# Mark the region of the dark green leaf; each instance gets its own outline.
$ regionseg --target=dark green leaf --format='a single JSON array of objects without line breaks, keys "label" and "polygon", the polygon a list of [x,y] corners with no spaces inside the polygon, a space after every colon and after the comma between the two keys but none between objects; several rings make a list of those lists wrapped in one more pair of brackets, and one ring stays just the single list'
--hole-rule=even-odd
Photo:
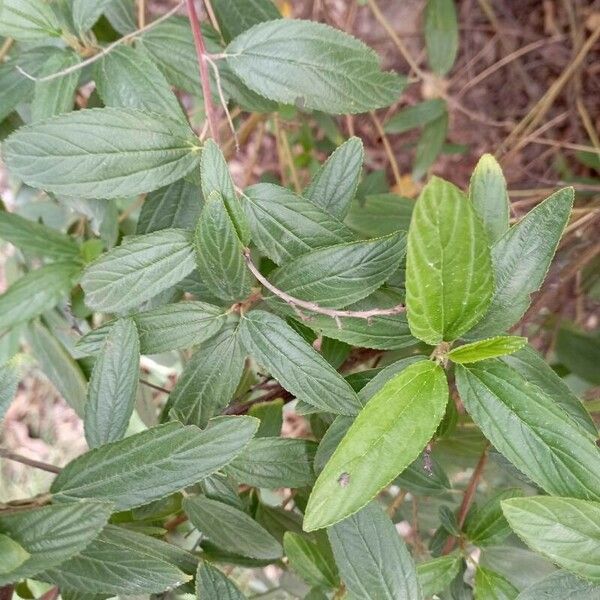
[{"label": "dark green leaf", "polygon": [[336,524],[328,529],[328,534],[341,577],[347,588],[350,599],[371,600],[421,600],[423,596],[413,561],[404,542],[391,521],[376,502],[372,502],[353,515]]},{"label": "dark green leaf", "polygon": [[561,570],[553,573],[546,577],[538,581],[531,586],[522,591],[516,600],[598,600],[600,597],[600,587],[582,579],[566,571]]},{"label": "dark green leaf", "polygon": [[216,545],[226,551],[258,559],[275,560],[281,557],[283,552],[281,545],[260,525],[244,512],[227,504],[213,500],[204,496],[185,498],[183,506],[193,525],[204,535]]},{"label": "dark green leaf", "polygon": [[501,575],[489,569],[479,566],[478,565],[475,575],[474,585],[475,597],[487,600],[515,600],[519,592],[514,586]]},{"label": "dark green leaf", "polygon": [[86,440],[91,449],[123,438],[127,430],[134,407],[138,382],[140,350],[137,330],[133,319],[119,319],[111,326],[102,348],[95,361],[89,384],[84,423]]},{"label": "dark green leaf", "polygon": [[428,61],[431,68],[436,74],[443,76],[447,74],[453,66],[458,50],[458,24],[454,0],[427,0],[425,15],[425,37]]},{"label": "dark green leaf", "polygon": [[283,422],[283,400],[277,399],[272,401],[258,402],[250,407],[248,414],[257,418],[261,421],[256,437],[277,437],[280,435]]},{"label": "dark green leaf", "polygon": [[391,193],[383,193],[366,196],[362,201],[355,199],[350,206],[350,210],[345,219],[344,223],[363,237],[376,237],[392,233],[396,231],[408,231],[414,205],[414,201]]},{"label": "dark green leaf", "polygon": [[423,190],[416,205],[408,235],[406,287],[408,320],[413,335],[432,345],[456,339],[480,320],[489,305],[493,291],[493,283],[487,238],[481,223],[469,202],[455,186],[438,178],[433,178]]},{"label": "dark green leaf", "polygon": [[137,27],[135,18],[134,7],[132,3],[128,0],[112,0],[107,6],[105,10],[105,15],[112,26],[117,32],[124,35],[135,31]]},{"label": "dark green leaf", "polygon": [[111,4],[113,0],[96,0],[93,2],[89,2],[89,0],[73,0],[72,5],[72,16],[74,24],[77,30],[82,33],[91,29],[107,7]]},{"label": "dark green leaf", "polygon": [[595,385],[600,385],[600,334],[586,334],[563,326],[559,331],[556,342],[556,352],[558,360],[572,372],[589,382]]},{"label": "dark green leaf", "polygon": [[438,594],[447,588],[459,572],[461,561],[461,557],[456,554],[430,559],[432,560],[416,565],[417,577],[425,597],[429,597],[435,594]]},{"label": "dark green leaf", "polygon": [[399,134],[421,126],[426,125],[439,118],[447,112],[446,102],[438,97],[433,99],[426,100],[402,109],[396,113],[389,119],[385,125],[385,132],[392,134]]},{"label": "dark green leaf", "polygon": [[215,567],[206,561],[202,561],[198,568],[196,579],[196,593],[198,600],[244,600],[245,597],[231,579]]},{"label": "dark green leaf", "polygon": [[448,389],[443,370],[433,362],[422,360],[411,365],[387,382],[370,400],[359,414],[321,473],[314,487],[307,507],[304,528],[308,531],[321,528],[337,522],[360,509],[396,476],[412,463],[430,439],[443,416],[448,397]]},{"label": "dark green leaf", "polygon": [[170,494],[196,482],[222,468],[244,449],[258,428],[258,421],[250,417],[234,417],[216,419],[207,430],[200,430],[194,426],[184,426],[175,422],[159,426],[88,452],[70,463],[53,482],[51,490],[56,500],[64,501],[77,498],[97,498],[113,502],[117,510],[123,510],[144,504]]},{"label": "dark green leaf", "polygon": [[327,588],[336,588],[339,584],[339,577],[330,546],[326,538],[322,536],[316,536],[313,540],[305,535],[290,532],[286,532],[283,539],[285,553],[293,570],[307,583],[312,586],[321,586]]},{"label": "dark green leaf", "polygon": [[7,37],[12,37],[18,40],[33,40],[50,37],[59,37],[61,33],[60,24],[51,6],[42,0],[4,0],[0,5],[0,35]]},{"label": "dark green leaf", "polygon": [[483,360],[511,354],[523,348],[527,343],[527,338],[515,336],[498,336],[486,339],[453,348],[448,354],[448,358],[454,362],[461,364],[477,362]]},{"label": "dark green leaf", "polygon": [[23,358],[17,355],[0,366],[0,424],[15,396],[20,378],[20,364]]},{"label": "dark green leaf", "polygon": [[419,179],[424,176],[435,161],[441,152],[445,141],[448,129],[448,114],[444,113],[439,117],[425,125],[416,147],[412,176],[415,179]]},{"label": "dark green leaf", "polygon": [[212,0],[213,8],[222,34],[225,41],[228,42],[253,26],[259,23],[275,19],[281,18],[281,14],[271,0]]},{"label": "dark green leaf", "polygon": [[104,108],[77,111],[35,123],[21,128],[3,142],[3,158],[11,173],[31,186],[63,194],[88,198],[113,198],[151,191],[182,178],[198,164],[200,143],[188,126],[167,117],[148,113],[136,109]]},{"label": "dark green leaf", "polygon": [[364,112],[389,105],[397,100],[404,86],[404,80],[394,73],[380,72],[377,54],[357,39],[323,24],[309,21],[280,19],[259,24],[235,38],[226,49],[227,62],[234,72],[249,88],[271,100],[334,114]]}]

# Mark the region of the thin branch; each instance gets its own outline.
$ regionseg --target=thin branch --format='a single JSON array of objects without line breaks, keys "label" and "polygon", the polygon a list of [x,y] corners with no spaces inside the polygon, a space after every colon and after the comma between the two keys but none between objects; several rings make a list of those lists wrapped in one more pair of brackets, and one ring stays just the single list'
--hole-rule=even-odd
[{"label": "thin branch", "polygon": [[384,149],[389,161],[395,181],[396,186],[400,186],[402,182],[400,170],[393,151],[392,147],[381,123],[374,111],[370,111],[370,117],[373,122],[384,147]]},{"label": "thin branch", "polygon": [[56,474],[60,473],[62,469],[53,465],[28,458],[18,454],[13,453],[4,448],[0,448],[0,457],[45,471]]},{"label": "thin branch", "polygon": [[245,248],[243,254],[247,267],[261,284],[275,295],[280,298],[292,307],[301,317],[302,315],[299,309],[304,309],[311,312],[324,315],[333,318],[336,322],[339,328],[341,328],[341,318],[355,318],[368,320],[378,316],[384,316],[397,315],[403,313],[406,309],[404,305],[400,304],[388,309],[382,309],[378,308],[360,311],[350,310],[340,310],[322,307],[315,303],[302,300],[294,297],[277,288],[262,275],[256,266],[252,261],[249,248]]},{"label": "thin branch", "polygon": [[162,392],[166,394],[170,394],[171,392],[170,390],[161,386],[154,384],[149,381],[142,378],[139,378],[139,382],[144,385],[158,391]]},{"label": "thin branch", "polygon": [[145,27],[145,17],[146,11],[145,0],[137,0],[138,14],[138,27],[141,28]]},{"label": "thin branch", "polygon": [[186,0],[187,11],[193,35],[197,57],[205,110],[206,116],[209,126],[209,130],[212,138],[218,143],[219,139],[218,123],[212,97],[209,76],[207,54],[205,44],[199,21],[194,3],[194,0]]}]

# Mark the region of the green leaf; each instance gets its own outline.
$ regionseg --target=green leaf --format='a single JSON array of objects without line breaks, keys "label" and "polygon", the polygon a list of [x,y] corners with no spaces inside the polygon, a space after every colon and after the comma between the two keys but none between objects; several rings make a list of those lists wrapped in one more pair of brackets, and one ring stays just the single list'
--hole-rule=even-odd
[{"label": "green leaf", "polygon": [[413,494],[427,496],[444,495],[453,488],[445,472],[439,463],[431,457],[427,459],[430,463],[427,471],[425,467],[426,461],[425,456],[420,456],[412,463],[394,480],[394,484],[405,490],[409,491]]},{"label": "green leaf", "polygon": [[482,225],[467,199],[455,186],[434,176],[424,188],[416,204],[408,236],[406,287],[406,298],[409,324],[413,335],[432,345],[458,338],[480,320],[489,305],[493,289],[493,283],[487,238]]},{"label": "green leaf", "polygon": [[82,33],[86,32],[91,29],[96,22],[100,17],[107,7],[111,4],[113,0],[96,0],[93,2],[89,2],[89,0],[73,0],[72,5],[72,16],[74,24],[77,30]]},{"label": "green leaf", "polygon": [[272,401],[257,402],[248,409],[248,415],[258,418],[261,422],[255,437],[276,437],[280,435],[283,422],[283,399],[277,399]]},{"label": "green leaf", "polygon": [[134,407],[139,375],[140,350],[137,330],[133,319],[119,319],[111,327],[100,352],[96,358],[89,384],[84,423],[86,439],[90,448],[98,447],[121,439],[125,436]]},{"label": "green leaf", "polygon": [[326,538],[319,536],[313,539],[301,534],[286,531],[283,541],[285,553],[293,570],[307,583],[312,586],[318,586],[328,588],[336,588],[339,584],[339,577],[331,549]]},{"label": "green leaf", "polygon": [[308,186],[304,191],[303,196],[315,204],[321,207],[338,219],[344,219],[349,209],[356,192],[361,175],[364,156],[363,142],[357,137],[352,137],[333,152],[314,176]]},{"label": "green leaf", "polygon": [[4,0],[0,5],[0,35],[26,41],[50,37],[59,37],[61,33],[61,26],[51,6],[43,0]]},{"label": "green leaf", "polygon": [[244,512],[227,504],[213,500],[204,496],[195,496],[184,499],[183,507],[193,525],[205,536],[220,548],[226,551],[257,559],[275,560],[281,557],[283,552],[281,545],[260,525]]},{"label": "green leaf", "polygon": [[435,594],[439,594],[449,586],[459,572],[461,561],[460,555],[452,554],[451,555],[438,557],[417,565],[416,568],[418,580],[423,592],[423,595],[427,598]]},{"label": "green leaf", "polygon": [[167,229],[133,238],[103,255],[86,269],[80,283],[85,293],[85,302],[92,309],[105,312],[120,312],[137,306],[180,281],[194,269],[195,263],[191,231],[176,229]]},{"label": "green leaf", "polygon": [[[31,113],[32,121],[37,121],[72,111],[74,104],[75,93],[78,86],[80,71],[74,71],[48,81],[39,81],[35,83],[34,95],[31,107]],[[49,76],[74,66],[80,63],[80,58],[76,53],[70,50],[65,50],[61,55],[53,54],[46,61],[40,75]]]},{"label": "green leaf", "polygon": [[0,556],[2,556],[2,564],[0,564],[0,577],[1,577],[14,571],[24,563],[31,555],[19,544],[4,534],[0,533]]},{"label": "green leaf", "polygon": [[539,289],[546,275],[571,211],[574,195],[573,188],[564,188],[548,198],[532,210],[497,241],[492,248],[492,261],[495,283],[495,290],[489,309],[483,318],[468,334],[469,339],[487,337],[502,333],[519,321],[529,306],[531,294]]},{"label": "green leaf", "polygon": [[136,234],[145,234],[168,228],[194,229],[203,205],[203,200],[200,188],[185,179],[180,180],[149,193],[146,197],[142,206],[138,220],[136,230]]},{"label": "green leaf", "polygon": [[273,489],[285,487],[294,488],[306,487],[314,482],[313,462],[317,444],[308,440],[298,439],[268,438],[256,438],[251,441],[246,452],[239,455],[226,467],[226,471],[241,483],[255,487]]},{"label": "green leaf", "polygon": [[522,496],[523,492],[517,488],[509,488],[511,489],[502,490],[492,496],[483,506],[479,507],[474,506],[469,512],[464,527],[464,531],[469,541],[479,546],[497,544],[503,541],[510,533],[510,528],[502,513],[501,502],[506,499]]},{"label": "green leaf", "polygon": [[112,198],[148,192],[180,179],[192,170],[199,160],[199,142],[187,125],[164,116],[147,113],[136,109],[104,108],[77,111],[22,127],[4,141],[2,150],[5,163],[12,174],[31,186],[62,194],[87,198]]},{"label": "green leaf", "polygon": [[429,64],[433,72],[441,76],[446,75],[451,69],[455,61],[458,49],[458,24],[454,0],[428,0],[425,13],[425,39]]},{"label": "green leaf", "polygon": [[30,326],[27,338],[33,355],[37,360],[42,371],[69,405],[79,417],[83,417],[86,398],[87,381],[78,363],[74,360],[65,347],[46,327],[39,323],[35,322]]},{"label": "green leaf", "polygon": [[235,38],[226,49],[227,62],[237,76],[252,90],[270,99],[287,104],[295,104],[302,108],[319,110],[334,114],[365,112],[390,105],[397,100],[404,86],[404,79],[393,73],[383,73],[379,68],[377,54],[357,39],[323,24],[309,21],[280,19],[259,24]]},{"label": "green leaf", "polygon": [[600,503],[570,498],[537,496],[525,498],[514,498],[502,502],[502,509],[512,529],[530,547],[562,567],[594,582],[600,582]]},{"label": "green leaf", "polygon": [[469,189],[469,197],[475,210],[483,222],[485,227],[490,245],[495,244],[509,229],[509,201],[507,191],[507,185],[501,168],[492,154],[484,154],[478,162],[471,177]]},{"label": "green leaf", "polygon": [[257,420],[250,417],[217,418],[206,431],[193,426],[185,426],[175,422],[161,425],[90,451],[69,463],[52,484],[51,491],[57,501],[65,501],[76,498],[97,498],[113,502],[116,510],[125,510],[166,496],[199,481],[223,467],[245,448],[258,426]]},{"label": "green leaf", "polygon": [[478,566],[475,575],[474,586],[475,598],[485,600],[515,600],[519,593],[515,587],[501,575],[489,569]]},{"label": "green leaf", "polygon": [[68,236],[54,229],[22,217],[16,214],[0,210],[0,238],[13,244],[27,255],[46,257],[59,261],[67,261],[76,259],[79,254],[79,245]]},{"label": "green leaf", "polygon": [[56,262],[27,273],[14,282],[0,297],[0,330],[28,321],[54,307],[69,292],[80,270],[80,266],[72,262]]},{"label": "green leaf", "polygon": [[99,533],[105,525],[111,513],[111,505],[106,503],[90,501],[75,502],[34,508],[0,512],[0,530],[23,548],[30,556],[17,567],[8,573],[2,574],[0,569],[0,586],[34,576],[44,570],[59,564],[83,550]]},{"label": "green leaf", "polygon": [[597,600],[600,596],[600,587],[573,575],[566,571],[561,570],[553,573],[543,578],[521,592],[517,600]]},{"label": "green leaf", "polygon": [[133,32],[137,29],[133,4],[127,0],[113,0],[105,7],[105,15],[112,26],[117,32],[123,35]]},{"label": "green leaf", "polygon": [[440,117],[426,124],[424,128],[417,144],[413,166],[412,175],[413,179],[417,180],[424,176],[432,165],[433,165],[441,152],[447,135],[449,118],[448,113],[443,113]]},{"label": "green leaf", "polygon": [[344,221],[352,230],[365,237],[378,237],[398,231],[408,231],[415,202],[392,193],[382,193],[367,196],[361,200],[356,199],[351,203],[349,211]]},{"label": "green leaf", "polygon": [[558,332],[556,343],[556,352],[558,360],[572,372],[595,385],[600,385],[600,375],[598,367],[600,363],[600,334],[587,334],[562,326]]},{"label": "green leaf", "polygon": [[7,362],[0,366],[0,423],[1,423],[15,395],[21,375],[20,363],[23,361],[20,355],[16,355]]},{"label": "green leaf", "polygon": [[230,304],[241,301],[249,296],[252,286],[252,276],[246,266],[243,255],[243,246],[237,234],[233,223],[227,211],[224,200],[220,193],[215,191],[205,196],[205,203],[199,218],[195,233],[195,244],[197,269],[200,277],[211,293]]},{"label": "green leaf", "polygon": [[387,133],[394,134],[399,134],[424,125],[428,124],[444,115],[447,111],[446,102],[438,97],[433,99],[426,100],[402,109],[393,115],[386,123],[384,128]]},{"label": "green leaf", "polygon": [[582,403],[579,399],[556,373],[533,348],[526,346],[518,352],[512,355],[502,357],[502,361],[516,371],[526,380],[542,389],[544,393],[548,395],[576,422],[592,435],[597,435],[597,429],[595,423]]},{"label": "green leaf", "polygon": [[421,600],[423,596],[413,561],[404,542],[391,521],[376,502],[372,502],[356,513],[331,527],[327,531],[338,567],[349,594],[349,599],[374,600]]},{"label": "green leaf", "polygon": [[171,563],[171,545],[140,534],[113,526],[109,526],[79,554],[42,574],[42,578],[51,582],[64,589],[87,593],[93,590],[95,594],[110,595],[127,595],[159,593],[179,586],[192,578]]},{"label": "green leaf", "polygon": [[233,581],[218,569],[206,561],[202,561],[199,566],[196,577],[196,593],[198,600],[244,600],[245,597]]},{"label": "green leaf", "polygon": [[105,106],[138,109],[165,115],[176,121],[186,124],[186,117],[178,101],[162,73],[150,58],[143,47],[135,47],[122,45],[112,50],[96,63],[94,74],[97,91]]},{"label": "green leaf", "polygon": [[193,424],[204,427],[210,418],[224,408],[232,399],[242,375],[245,359],[241,346],[238,331],[238,322],[227,325],[215,336],[203,342],[190,358],[169,397],[169,401],[172,405],[171,416],[187,424]]},{"label": "green leaf", "polygon": [[356,395],[349,385],[320,354],[315,351],[307,342],[279,317],[260,310],[254,310],[243,316],[240,329],[242,342],[247,351],[277,379],[285,389],[298,398],[320,409],[341,414],[355,414],[362,406]]},{"label": "green leaf", "polygon": [[309,200],[305,199],[282,187],[264,183],[251,186],[245,190],[243,200],[253,240],[261,252],[279,264],[314,249],[355,240],[355,235],[343,223]]},{"label": "green leaf", "polygon": [[253,26],[259,23],[275,19],[281,18],[279,11],[271,0],[213,0],[213,7],[219,26],[221,32],[225,41],[228,42]]},{"label": "green leaf", "polygon": [[516,352],[522,348],[527,344],[527,338],[515,336],[497,336],[495,337],[478,341],[453,348],[448,354],[448,358],[454,362],[459,364],[472,363],[491,358],[502,356]]},{"label": "green leaf", "polygon": [[597,468],[600,452],[595,442],[596,438],[571,419],[553,399],[510,367],[497,359],[486,361],[467,366],[456,365],[456,380],[461,399],[472,418],[486,436],[501,453],[521,471],[549,493],[600,500],[600,475]]},{"label": "green leaf", "polygon": [[[138,331],[140,343],[140,353],[145,354],[154,354],[186,348],[202,343],[217,334],[225,324],[226,316],[224,309],[207,303],[195,301],[185,301],[158,307],[154,309],[132,315]],[[79,351],[85,354],[94,354],[99,352],[110,329],[115,321],[110,321],[89,332],[80,338],[76,346]]]},{"label": "green leaf", "polygon": [[306,531],[322,528],[337,522],[359,510],[413,461],[431,438],[443,416],[448,398],[448,389],[443,370],[432,362],[424,360],[411,365],[389,381],[370,400],[356,418],[317,480],[308,503],[304,525]]},{"label": "green leaf", "polygon": [[396,233],[385,237],[336,245],[311,251],[285,263],[270,275],[271,282],[278,288],[293,297],[308,301],[312,301],[324,307],[341,308],[364,298],[381,286],[398,267],[405,254],[406,240],[405,235]]}]

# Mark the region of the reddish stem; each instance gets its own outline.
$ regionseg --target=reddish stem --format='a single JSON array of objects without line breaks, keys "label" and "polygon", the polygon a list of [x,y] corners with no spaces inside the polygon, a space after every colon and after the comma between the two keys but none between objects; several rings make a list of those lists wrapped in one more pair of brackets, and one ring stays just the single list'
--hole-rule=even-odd
[{"label": "reddish stem", "polygon": [[213,103],[210,84],[207,54],[202,32],[194,3],[194,0],[186,0],[187,11],[193,35],[198,62],[204,102],[205,111],[211,137],[218,143],[219,137],[215,107]]}]

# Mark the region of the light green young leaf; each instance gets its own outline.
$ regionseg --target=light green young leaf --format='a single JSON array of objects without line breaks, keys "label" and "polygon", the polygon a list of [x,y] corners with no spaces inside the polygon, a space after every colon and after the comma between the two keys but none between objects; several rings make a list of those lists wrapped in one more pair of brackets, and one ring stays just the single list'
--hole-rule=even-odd
[{"label": "light green young leaf", "polygon": [[[192,578],[179,569],[175,563],[177,558],[187,553],[171,545],[144,535],[113,526],[107,526],[98,537],[94,540],[79,554],[43,573],[40,577],[55,584],[61,588],[89,594],[90,590],[102,595],[127,595],[160,593],[181,585]],[[191,562],[195,569],[193,560],[186,559],[186,563]]]},{"label": "light green young leaf", "polygon": [[191,522],[200,532],[220,548],[226,551],[257,559],[274,560],[281,558],[283,551],[281,545],[260,525],[248,515],[240,510],[225,503],[210,499],[205,496],[195,496],[184,499],[183,507]]},{"label": "light green young leaf", "polygon": [[[79,81],[80,71],[75,71],[48,81],[39,81],[35,83],[34,95],[31,107],[32,121],[37,121],[72,111],[74,104],[74,97]],[[41,72],[41,76],[52,75],[80,63],[80,58],[74,51],[66,50],[61,54],[53,54],[47,59]]]},{"label": "light green young leaf", "polygon": [[79,417],[83,418],[86,395],[87,381],[78,363],[74,360],[65,347],[47,328],[37,321],[30,325],[27,337],[33,355],[38,362],[42,371],[69,405]]},{"label": "light green young leaf", "polygon": [[320,475],[314,487],[307,506],[304,529],[308,531],[328,526],[358,511],[395,477],[411,464],[430,439],[443,416],[448,398],[448,389],[443,370],[432,362],[424,360],[411,365],[386,383],[371,399],[358,415]]},{"label": "light green young leaf", "polygon": [[100,532],[107,522],[112,510],[111,505],[107,503],[91,501],[81,501],[57,505],[52,505],[11,512],[3,511],[0,515],[0,530],[17,543],[30,555],[15,569],[3,574],[0,568],[0,586],[34,576],[44,570],[59,564],[83,550]]},{"label": "light green young leaf", "polygon": [[106,9],[114,0],[94,0],[94,2],[90,2],[89,0],[73,0],[72,5],[72,19],[77,30],[82,33],[86,32],[90,30]]},{"label": "light green young leaf", "polygon": [[112,198],[133,195],[154,190],[182,178],[198,164],[200,143],[187,125],[164,116],[148,113],[136,109],[104,108],[82,110],[55,117],[20,128],[3,142],[3,158],[10,172],[31,186],[62,194],[87,198]]},{"label": "light green young leaf", "polygon": [[62,34],[59,20],[49,4],[43,0],[3,0],[0,4],[0,35],[26,41],[52,37],[58,37]]},{"label": "light green young leaf", "polygon": [[90,451],[69,463],[52,484],[51,490],[56,500],[62,502],[77,498],[97,498],[113,502],[116,510],[123,510],[142,505],[163,497],[195,483],[222,468],[244,449],[258,428],[258,421],[251,417],[216,418],[206,430],[174,422],[152,428],[124,439]]},{"label": "light green young leaf", "polygon": [[227,324],[218,334],[201,343],[185,366],[182,373],[169,397],[169,401],[172,405],[171,414],[174,418],[187,424],[194,424],[203,428],[209,419],[225,407],[232,399],[240,380],[244,368],[245,356],[241,348],[238,330],[238,323]]},{"label": "light green young leaf", "polygon": [[363,142],[357,137],[352,137],[333,152],[312,179],[309,185],[304,191],[303,196],[315,204],[323,208],[335,217],[341,220],[345,217],[349,210],[357,189],[361,174],[364,156]]},{"label": "light green young leaf", "polygon": [[518,597],[519,592],[510,582],[501,575],[487,568],[478,566],[475,574],[474,587],[475,598],[483,600],[514,600]]},{"label": "light green young leaf", "polygon": [[426,125],[439,118],[447,112],[446,102],[438,97],[434,99],[426,100],[402,109],[393,115],[386,123],[384,128],[387,133],[394,134],[399,134],[421,126]]},{"label": "light green young leaf", "polygon": [[79,256],[79,246],[72,238],[54,229],[22,217],[16,214],[0,210],[0,239],[4,240],[13,244],[27,255],[44,257],[60,261],[73,261]]},{"label": "light green young leaf", "polygon": [[484,154],[478,162],[471,177],[469,188],[469,197],[475,210],[483,222],[487,233],[490,245],[494,244],[509,230],[509,201],[507,191],[507,185],[501,168],[492,154]]},{"label": "light green young leaf", "polygon": [[255,358],[258,363],[262,365],[290,392],[298,398],[320,409],[340,414],[354,414],[361,408],[361,404],[353,390],[337,371],[298,334],[279,317],[260,310],[253,310],[242,317],[240,332],[242,342],[248,353]]},{"label": "light green young leaf", "polygon": [[253,26],[259,23],[275,19],[281,18],[281,14],[275,5],[271,0],[213,0],[213,7],[220,29],[225,41],[228,42]]},{"label": "light green young leaf", "polygon": [[261,251],[278,264],[282,263],[314,249],[354,240],[355,236],[347,226],[326,211],[309,200],[301,197],[286,189],[276,185],[263,183],[252,186],[246,189],[242,198],[254,242]]},{"label": "light green young leaf", "polygon": [[311,251],[285,263],[270,275],[271,282],[278,288],[293,297],[308,301],[312,301],[324,307],[340,308],[361,300],[381,286],[398,267],[405,254],[406,240],[404,233],[396,233],[385,237],[336,245]]},{"label": "light green young leaf", "polygon": [[0,533],[0,556],[2,556],[2,563],[0,563],[0,577],[12,573],[25,562],[31,555],[19,544],[4,534]]},{"label": "light green young leaf", "polygon": [[[137,327],[140,343],[140,353],[145,354],[156,354],[168,351],[186,348],[202,343],[217,334],[225,323],[227,315],[224,309],[207,303],[195,301],[183,301],[158,307],[154,309],[131,315]],[[99,352],[110,329],[116,321],[110,321],[89,332],[79,339],[76,346],[79,351],[85,354],[94,354]]]},{"label": "light green young leaf", "polygon": [[195,267],[194,251],[191,232],[179,229],[165,229],[130,239],[118,247],[103,255],[86,269],[81,281],[86,303],[92,309],[105,312],[120,312],[137,306],[180,281],[190,273]]},{"label": "light green young leaf", "polygon": [[580,400],[548,364],[541,355],[532,348],[527,346],[515,354],[502,357],[502,361],[516,371],[525,379],[540,388],[576,422],[592,435],[597,436],[597,428],[592,418]]},{"label": "light green young leaf", "polygon": [[421,600],[423,596],[414,563],[404,542],[391,521],[376,502],[372,502],[359,511],[331,527],[327,531],[338,568],[348,591],[349,600]]},{"label": "light green young leaf", "polygon": [[455,61],[458,49],[458,24],[454,0],[427,0],[425,15],[425,37],[428,61],[431,68],[437,75],[444,76],[449,72]]},{"label": "light green young leaf", "polygon": [[259,24],[235,38],[226,49],[227,62],[237,76],[252,90],[272,100],[288,104],[296,104],[301,108],[318,110],[334,114],[365,112],[389,105],[397,100],[405,84],[404,79],[393,73],[384,73],[379,68],[377,54],[357,39],[321,23],[299,20],[280,19]]},{"label": "light green young leaf", "polygon": [[495,290],[489,309],[483,318],[468,334],[468,339],[488,337],[502,333],[519,321],[529,306],[531,294],[538,290],[544,280],[571,211],[574,194],[573,188],[564,188],[548,198],[532,210],[497,241],[492,248],[492,264],[495,282]]},{"label": "light green young leaf", "polygon": [[424,127],[416,147],[412,173],[413,179],[417,180],[424,176],[432,165],[433,165],[441,152],[447,135],[449,117],[446,111],[440,117],[427,123]]},{"label": "light green young leaf", "polygon": [[366,196],[363,200],[355,199],[351,204],[350,209],[344,220],[345,224],[360,235],[367,238],[383,236],[398,231],[408,231],[414,205],[414,201],[391,193],[381,193]]},{"label": "light green young leaf", "polygon": [[316,449],[316,443],[302,439],[287,439],[275,438],[256,438],[251,441],[246,452],[239,455],[226,467],[226,471],[238,482],[255,487],[274,489],[286,487],[293,488],[300,488],[313,484],[315,479],[313,468],[314,457]]},{"label": "light green young leaf", "polygon": [[600,499],[600,474],[597,468],[600,452],[595,442],[596,438],[569,417],[555,401],[541,389],[527,380],[516,371],[497,358],[466,366],[456,365],[456,380],[461,399],[472,418],[495,447],[500,452],[522,472],[549,493],[591,499]]},{"label": "light green young leaf", "polygon": [[580,576],[595,582],[600,582],[600,503],[571,498],[537,496],[524,498],[513,498],[502,502],[502,509],[512,529],[531,548],[559,565]]},{"label": "light green young leaf", "polygon": [[600,597],[600,586],[584,580],[566,571],[560,570],[549,575],[523,590],[517,598],[517,600],[539,600],[542,598],[545,600],[598,600]]},{"label": "light green young leaf", "polygon": [[497,336],[495,337],[481,340],[453,348],[448,354],[448,358],[454,362],[459,364],[472,363],[491,358],[507,355],[516,352],[522,348],[527,344],[527,338],[515,336]]},{"label": "light green young leaf", "polygon": [[484,228],[469,202],[455,186],[434,176],[424,188],[416,204],[408,236],[406,287],[408,321],[413,335],[432,345],[456,339],[480,320],[489,305],[493,289],[493,281],[488,244]]},{"label": "light green young leaf", "polygon": [[199,218],[195,232],[196,264],[199,276],[211,293],[229,304],[241,301],[248,297],[251,291],[253,278],[244,261],[242,244],[236,232],[234,224],[229,216],[224,200],[219,192],[215,191],[205,195],[205,203]]},{"label": "light green young leaf", "polygon": [[[164,76],[142,47],[136,47],[121,45],[104,56],[95,66],[94,77],[97,90],[105,106],[139,109],[164,115],[182,123],[186,123],[186,117],[177,99],[171,89]],[[88,4],[88,0],[82,1]]]},{"label": "light green young leaf", "polygon": [[185,179],[180,180],[149,193],[146,197],[142,206],[136,229],[136,234],[144,234],[168,228],[194,229],[203,205],[203,198],[200,188]]},{"label": "light green young leaf", "polygon": [[428,598],[445,590],[451,583],[459,572],[461,561],[460,555],[456,554],[438,557],[417,565],[416,568],[418,580],[423,592],[424,596]]},{"label": "light green young leaf", "polygon": [[284,534],[283,542],[285,553],[289,561],[290,567],[309,585],[323,587],[327,589],[336,588],[339,584],[339,576],[327,538],[320,536],[316,536],[312,539],[305,535],[289,531]]},{"label": "light green young leaf", "polygon": [[244,600],[246,598],[232,580],[219,570],[206,561],[202,561],[199,566],[196,577],[196,595],[199,600]]},{"label": "light green young leaf", "polygon": [[0,297],[0,330],[28,321],[52,308],[65,297],[73,285],[80,271],[80,266],[73,262],[58,262],[49,264],[27,273],[15,281]]},{"label": "light green young leaf", "polygon": [[137,330],[134,322],[131,318],[118,320],[112,325],[104,342],[102,349],[96,358],[89,384],[87,402],[85,408],[84,426],[86,439],[91,449],[124,438],[134,407],[138,382],[140,350]]}]

